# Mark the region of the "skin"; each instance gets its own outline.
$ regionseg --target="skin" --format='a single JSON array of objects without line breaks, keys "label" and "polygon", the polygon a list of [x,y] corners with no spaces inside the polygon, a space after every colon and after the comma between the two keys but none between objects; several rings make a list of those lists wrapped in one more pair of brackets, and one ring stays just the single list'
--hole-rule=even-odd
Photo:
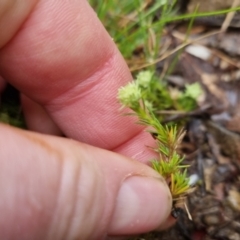
[{"label": "skin", "polygon": [[[1,193],[0,206],[0,239],[105,239],[110,236],[132,234],[149,231],[158,228],[165,228],[171,224],[171,220],[166,221],[171,209],[171,197],[168,188],[161,177],[146,164],[148,160],[155,157],[153,152],[145,146],[153,146],[154,140],[141,127],[134,124],[136,119],[122,116],[119,110],[120,106],[116,99],[118,88],[132,79],[131,75],[126,64],[111,38],[98,20],[96,15],[85,0],[71,0],[25,1],[3,0],[0,5],[0,91],[3,91],[6,80],[17,88],[22,94],[23,108],[30,131],[26,131],[0,124],[0,189]],[[67,138],[61,138],[62,133]]]}]

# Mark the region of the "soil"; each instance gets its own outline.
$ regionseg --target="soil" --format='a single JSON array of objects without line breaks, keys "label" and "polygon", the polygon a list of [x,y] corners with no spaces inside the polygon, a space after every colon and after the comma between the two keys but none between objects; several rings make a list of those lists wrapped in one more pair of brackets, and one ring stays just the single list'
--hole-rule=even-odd
[{"label": "soil", "polygon": [[[188,114],[178,114],[169,116],[166,121],[185,122],[186,135],[178,151],[185,156],[185,163],[190,165],[188,172],[191,178],[196,180],[193,192],[179,202],[180,208],[174,210],[174,215],[177,219],[176,223],[172,228],[162,232],[155,232],[146,234],[130,239],[139,240],[209,240],[240,240],[240,68],[240,38],[239,34],[240,22],[240,16],[238,12],[228,24],[226,31],[215,33],[223,26],[226,15],[210,18],[197,18],[188,38],[190,43],[181,54],[178,62],[172,74],[167,79],[169,86],[182,90],[186,84],[199,82],[204,90],[202,98],[198,100],[199,108]],[[171,42],[172,50],[184,41],[184,37],[187,30],[188,23],[182,22],[168,26],[166,35],[162,41],[162,45]],[[206,11],[215,10],[230,7],[233,1],[200,1],[200,11]],[[160,75],[168,67],[175,56],[171,56],[156,65]],[[191,11],[197,1],[192,0],[184,4],[185,11]]]}]

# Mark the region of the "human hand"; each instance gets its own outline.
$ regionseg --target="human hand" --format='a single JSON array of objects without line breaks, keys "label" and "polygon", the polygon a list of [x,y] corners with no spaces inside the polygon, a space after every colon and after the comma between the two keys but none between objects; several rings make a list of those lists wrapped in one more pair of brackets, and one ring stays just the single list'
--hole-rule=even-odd
[{"label": "human hand", "polygon": [[[157,173],[147,166],[131,159],[136,159],[144,163],[155,155],[147,146],[153,145],[153,140],[141,127],[134,124],[134,119],[121,117],[116,99],[118,88],[131,79],[131,75],[123,59],[114,44],[85,0],[71,1],[16,1],[6,0],[1,3],[0,18],[0,75],[22,92],[23,107],[28,125],[31,130],[45,134],[36,133],[13,128],[2,124],[0,126],[0,189],[1,193],[0,208],[0,239],[103,239],[109,235],[127,235],[152,230],[158,227],[164,227],[171,208],[171,199],[168,187]],[[60,130],[68,139],[49,135],[60,134]]]}]

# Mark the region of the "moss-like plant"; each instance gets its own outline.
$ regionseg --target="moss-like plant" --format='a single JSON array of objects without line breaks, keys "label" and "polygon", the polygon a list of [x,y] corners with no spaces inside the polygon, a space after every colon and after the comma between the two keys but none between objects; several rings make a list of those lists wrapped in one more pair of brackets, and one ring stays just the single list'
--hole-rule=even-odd
[{"label": "moss-like plant", "polygon": [[[156,82],[151,71],[144,71],[137,76],[136,80],[129,83],[124,87],[120,88],[118,94],[118,98],[122,105],[132,110],[133,111],[127,115],[134,115],[138,117],[138,123],[146,126],[149,133],[153,136],[156,141],[156,146],[153,150],[158,153],[158,158],[151,160],[152,167],[160,174],[164,177],[169,186],[172,196],[174,200],[180,198],[186,194],[190,190],[189,181],[187,174],[187,165],[182,165],[183,159],[178,153],[177,149],[184,135],[184,131],[178,128],[176,124],[161,124],[159,117],[155,114],[156,108],[160,106],[155,103],[155,92],[150,91],[153,85],[156,91],[159,91],[159,104],[163,104],[162,106],[170,108],[174,108],[174,101],[172,101],[165,85],[165,88],[160,82]],[[179,95],[179,99],[185,100],[190,98],[193,103],[191,106],[195,106],[196,102],[195,97],[201,93],[200,86],[196,84],[188,87],[188,93],[183,93]],[[187,110],[189,110],[189,103],[187,106]]]}]

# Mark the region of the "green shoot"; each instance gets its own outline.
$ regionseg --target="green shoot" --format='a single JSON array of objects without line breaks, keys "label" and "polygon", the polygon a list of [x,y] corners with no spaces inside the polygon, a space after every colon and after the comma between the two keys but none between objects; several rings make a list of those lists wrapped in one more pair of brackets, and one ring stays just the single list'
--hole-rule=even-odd
[{"label": "green shoot", "polygon": [[[131,109],[134,115],[138,116],[138,123],[146,126],[148,130],[156,140],[156,148],[154,149],[158,154],[158,158],[151,161],[153,169],[163,176],[168,184],[174,200],[186,194],[190,187],[186,171],[187,165],[182,165],[183,158],[177,153],[177,149],[184,135],[183,131],[178,129],[176,125],[162,125],[159,119],[154,112],[154,105],[151,98],[152,92],[148,92],[154,80],[153,75],[150,71],[140,72],[135,81],[131,82],[124,87],[120,88],[118,94],[118,98],[122,105]],[[180,96],[182,99],[191,97],[196,98],[201,93],[200,86],[194,85],[189,85],[184,93]]]}]

